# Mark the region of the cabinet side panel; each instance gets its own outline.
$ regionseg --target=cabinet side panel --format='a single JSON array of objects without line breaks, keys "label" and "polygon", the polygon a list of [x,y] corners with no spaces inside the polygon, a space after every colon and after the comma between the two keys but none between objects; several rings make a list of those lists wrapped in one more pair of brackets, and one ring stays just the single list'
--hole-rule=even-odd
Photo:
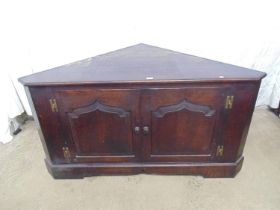
[{"label": "cabinet side panel", "polygon": [[[47,87],[30,87],[29,89],[30,93],[30,97],[33,103],[33,114],[37,124],[40,128],[39,134],[40,134],[46,154],[50,157],[49,158],[54,164],[59,163],[64,163],[68,162],[64,159],[62,147],[68,145],[65,145],[64,138],[61,131],[61,126],[58,115],[58,112],[53,112],[50,103],[50,99],[53,99],[52,89]],[[58,109],[59,112],[59,106]]]},{"label": "cabinet side panel", "polygon": [[44,136],[42,132],[41,126],[37,115],[32,98],[29,87],[25,86],[24,86],[28,101],[31,109],[32,115],[34,119],[37,131],[38,131],[39,136],[42,143],[43,148],[47,159],[50,160],[50,156],[46,142]]},{"label": "cabinet side panel", "polygon": [[249,110],[247,121],[242,133],[242,136],[237,153],[237,157],[238,159],[241,155],[242,157],[243,152],[247,137],[251,122],[253,114],[255,107],[256,102],[258,94],[258,93],[260,86],[261,83],[259,81],[251,91],[251,95],[250,99],[251,101],[250,112]]},{"label": "cabinet side panel", "polygon": [[253,83],[249,83],[246,85],[235,86],[233,91],[234,99],[233,103],[232,108],[229,112],[227,123],[224,133],[223,140],[224,138],[224,154],[223,161],[234,161],[238,159],[242,155],[247,136],[248,133],[255,104],[259,87],[259,82],[255,82]]}]

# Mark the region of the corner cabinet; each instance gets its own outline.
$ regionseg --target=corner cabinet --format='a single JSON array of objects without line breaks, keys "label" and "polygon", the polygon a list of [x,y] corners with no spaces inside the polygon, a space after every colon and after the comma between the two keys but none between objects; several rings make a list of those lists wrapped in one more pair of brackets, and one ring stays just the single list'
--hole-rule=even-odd
[{"label": "corner cabinet", "polygon": [[[266,75],[264,73],[224,64],[147,45],[140,44],[114,52],[50,70],[21,78],[20,80],[26,87],[26,91],[46,154],[46,166],[54,178],[79,178],[87,176],[105,174],[130,174],[145,173],[202,175],[206,177],[233,177],[241,168],[243,160],[242,154],[252,115],[261,79]],[[205,68],[205,77],[200,76],[201,72]],[[176,61],[176,66],[171,64]]]}]

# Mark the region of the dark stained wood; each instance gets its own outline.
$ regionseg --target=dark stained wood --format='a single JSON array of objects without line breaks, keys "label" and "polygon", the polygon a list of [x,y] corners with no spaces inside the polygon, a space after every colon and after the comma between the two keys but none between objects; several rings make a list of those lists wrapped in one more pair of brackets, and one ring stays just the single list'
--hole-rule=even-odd
[{"label": "dark stained wood", "polygon": [[177,104],[160,107],[155,111],[153,113],[154,116],[158,118],[163,118],[166,114],[174,112],[178,112],[183,110],[185,109],[189,111],[195,112],[199,112],[203,113],[206,117],[211,117],[215,114],[215,110],[211,109],[209,106],[194,104],[184,99],[184,100]]},{"label": "dark stained wood", "polygon": [[[265,73],[234,66],[147,45],[141,44],[103,55],[29,76],[19,79],[26,87],[26,92],[29,97],[37,127],[47,156],[46,161],[47,168],[54,178],[81,178],[87,176],[103,174],[136,174],[140,173],[183,174],[201,175],[205,177],[234,177],[241,168],[243,160],[243,152],[261,80]],[[233,101],[227,102],[228,97]]]},{"label": "dark stained wood", "polygon": [[[139,83],[162,82],[170,81],[171,82],[190,81],[229,81],[252,80],[258,80],[265,76],[265,73],[252,70],[199,57],[173,51],[145,44],[139,44],[95,57],[89,58],[41,72],[20,78],[20,80],[23,84],[31,86],[42,85],[55,85],[76,84],[109,83],[117,83],[130,82]],[[152,81],[148,79],[152,77]]]},{"label": "dark stained wood", "polygon": [[[47,161],[48,160],[52,159],[50,157],[51,154],[49,153],[51,145],[48,143],[52,143],[50,141],[46,140],[48,133],[44,133],[46,134],[44,136],[42,132],[41,126],[43,126],[42,122],[40,122],[36,111],[34,105],[30,91],[30,89],[26,86],[25,85],[25,90],[29,104],[31,109],[32,115],[35,121],[36,128],[40,137],[41,142],[46,156]],[[50,134],[53,126],[45,126],[49,128],[50,128]],[[44,106],[41,106],[41,108],[44,108]],[[52,158],[53,160],[55,159],[53,158]],[[55,123],[54,124],[55,126]],[[46,130],[47,132],[47,129]]]},{"label": "dark stained wood", "polygon": [[91,162],[89,161],[106,162],[135,161],[139,158],[139,136],[133,133],[135,126],[140,125],[135,122],[135,118],[139,118],[139,113],[137,110],[139,103],[139,91],[127,89],[98,89],[89,87],[77,89],[73,87],[71,88],[58,88],[54,89],[60,111],[60,119],[62,120],[63,130],[69,143],[71,141],[71,151],[73,151],[73,161],[78,162]]},{"label": "dark stained wood", "polygon": [[128,112],[121,108],[113,107],[105,105],[97,101],[92,104],[86,107],[76,109],[72,112],[68,113],[68,118],[70,122],[70,129],[72,133],[72,137],[77,147],[77,153],[79,156],[104,155],[113,155],[132,154],[132,129],[132,125],[129,112]]},{"label": "dark stained wood", "polygon": [[243,162],[244,158],[242,157],[235,162],[229,163],[211,163],[207,162],[195,163],[133,163],[116,163],[112,164],[108,163],[96,163],[78,164],[74,164],[54,165],[47,160],[45,161],[47,168],[49,172],[54,178],[59,179],[66,179],[64,178],[72,179],[83,178],[88,176],[99,175],[129,175],[142,173],[153,174],[193,175],[200,175],[206,178],[229,178],[234,177],[241,169]]},{"label": "dark stained wood", "polygon": [[[147,109],[143,109],[142,114],[148,117],[144,120],[144,124],[150,127],[151,135],[144,137],[146,138],[145,142],[147,154],[146,155],[146,160],[153,161],[202,161],[211,160],[215,151],[215,132],[220,110],[222,105],[223,95],[223,90],[218,86],[207,87],[200,86],[188,88],[186,85],[185,87],[175,88],[151,88],[148,92],[149,98],[147,102],[148,105]],[[150,115],[145,114],[150,112]]]}]

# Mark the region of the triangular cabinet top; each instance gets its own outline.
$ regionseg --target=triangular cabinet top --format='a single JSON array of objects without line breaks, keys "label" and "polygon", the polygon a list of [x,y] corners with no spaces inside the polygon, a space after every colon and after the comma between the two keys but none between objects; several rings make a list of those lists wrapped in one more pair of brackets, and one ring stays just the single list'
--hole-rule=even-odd
[{"label": "triangular cabinet top", "polygon": [[228,81],[249,81],[262,79],[266,74],[262,72],[215,61],[169,50],[145,44],[138,44],[136,45],[121,49],[94,57],[89,58],[79,61],[22,77],[18,80],[24,85],[29,86],[62,85],[87,84],[112,83],[155,83],[168,82],[172,83],[181,82],[191,82],[202,81],[207,82]]}]

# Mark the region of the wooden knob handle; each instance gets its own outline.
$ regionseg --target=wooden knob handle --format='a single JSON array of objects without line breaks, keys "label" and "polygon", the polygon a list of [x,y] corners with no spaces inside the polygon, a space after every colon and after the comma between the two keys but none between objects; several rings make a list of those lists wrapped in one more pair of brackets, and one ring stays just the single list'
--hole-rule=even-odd
[{"label": "wooden knob handle", "polygon": [[143,131],[144,135],[148,135],[149,133],[149,127],[148,126],[144,126],[143,129]]},{"label": "wooden knob handle", "polygon": [[135,126],[134,129],[135,134],[137,134],[137,136],[140,132],[140,127],[139,126]]}]

